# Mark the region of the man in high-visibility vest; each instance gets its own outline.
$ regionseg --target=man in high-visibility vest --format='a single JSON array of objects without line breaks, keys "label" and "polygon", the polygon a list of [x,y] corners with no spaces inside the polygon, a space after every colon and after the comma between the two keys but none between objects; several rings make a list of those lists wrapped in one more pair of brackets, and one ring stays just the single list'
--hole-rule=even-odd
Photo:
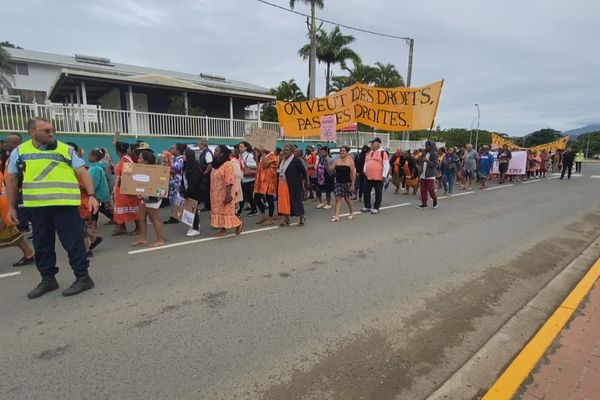
[{"label": "man in high-visibility vest", "polygon": [[584,162],[584,154],[581,150],[577,153],[576,154],[575,159],[576,169],[576,173],[581,173],[582,165],[583,160]]},{"label": "man in high-visibility vest", "polygon": [[95,197],[93,182],[85,167],[85,163],[71,147],[55,139],[55,130],[48,120],[41,118],[34,118],[28,122],[28,131],[31,139],[18,146],[11,154],[7,168],[7,189],[9,200],[9,218],[12,223],[18,224],[17,208],[18,176],[22,175],[23,205],[31,211],[34,247],[36,252],[36,265],[43,280],[28,295],[29,299],[37,298],[59,287],[55,276],[58,271],[56,264],[55,239],[57,234],[63,247],[68,253],[69,261],[76,278],[75,282],[61,293],[65,296],[72,296],[92,288],[94,284],[88,273],[89,261],[86,254],[84,242],[84,225],[79,215],[78,209],[81,204],[79,180],[89,195],[89,207],[92,214],[98,211],[98,203]]}]

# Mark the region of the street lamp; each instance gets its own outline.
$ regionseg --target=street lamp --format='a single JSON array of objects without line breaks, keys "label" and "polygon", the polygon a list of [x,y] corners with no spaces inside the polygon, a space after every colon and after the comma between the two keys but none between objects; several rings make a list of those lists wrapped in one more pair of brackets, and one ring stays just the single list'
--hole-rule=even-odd
[{"label": "street lamp", "polygon": [[470,127],[470,133],[469,144],[472,144],[473,126],[474,124],[477,118],[478,117],[474,117],[472,120]]},{"label": "street lamp", "polygon": [[478,104],[477,103],[474,105],[477,109],[477,124],[476,137],[476,141],[475,148],[477,152],[478,150],[478,140],[480,124],[480,109]]}]

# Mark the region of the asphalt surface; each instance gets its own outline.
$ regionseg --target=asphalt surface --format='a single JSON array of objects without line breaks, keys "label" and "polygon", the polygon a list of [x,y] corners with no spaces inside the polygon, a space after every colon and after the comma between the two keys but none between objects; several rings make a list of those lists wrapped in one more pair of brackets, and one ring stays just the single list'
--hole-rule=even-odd
[{"label": "asphalt surface", "polygon": [[[25,296],[40,280],[34,267],[14,268],[9,265],[21,256],[16,249],[1,250],[0,266],[0,398],[5,399],[366,399],[421,399],[431,393],[590,242],[600,234],[600,178],[600,164],[585,164],[583,174],[568,181],[554,179],[509,185],[486,191],[476,189],[440,201],[440,208],[417,211],[418,197],[386,193],[380,215],[357,215],[353,221],[328,222],[332,210],[314,210],[314,203],[307,202],[307,225],[262,230],[248,217],[246,235],[212,240],[207,214],[201,218],[203,235],[186,244],[185,225],[167,227],[168,247],[130,255],[132,237],[109,237],[110,227],[101,227],[107,238],[93,257],[91,273],[97,287],[79,296],[64,299],[58,290],[33,301]],[[59,250],[61,289],[73,281],[63,250]]]}]

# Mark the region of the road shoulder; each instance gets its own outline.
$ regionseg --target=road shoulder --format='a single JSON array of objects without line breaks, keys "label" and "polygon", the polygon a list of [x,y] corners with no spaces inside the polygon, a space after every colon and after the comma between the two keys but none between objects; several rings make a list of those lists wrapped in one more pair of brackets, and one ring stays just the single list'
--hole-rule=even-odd
[{"label": "road shoulder", "polygon": [[565,297],[565,293],[570,293],[573,287],[578,283],[600,256],[600,237],[597,237],[585,251],[571,262],[530,301],[510,318],[495,335],[442,385],[433,394],[429,396],[428,400],[464,399],[481,398],[489,388],[497,381],[499,373],[505,370],[515,356],[554,312],[561,303]]}]

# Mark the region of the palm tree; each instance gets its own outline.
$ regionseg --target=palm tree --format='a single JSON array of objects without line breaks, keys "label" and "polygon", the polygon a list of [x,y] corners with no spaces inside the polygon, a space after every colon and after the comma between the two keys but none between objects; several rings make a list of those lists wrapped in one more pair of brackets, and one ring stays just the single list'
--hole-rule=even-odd
[{"label": "palm tree", "polygon": [[[282,81],[276,88],[272,88],[268,93],[275,96],[278,101],[303,101],[307,99],[293,78],[288,81]],[[261,120],[276,122],[278,121],[276,108],[274,103],[267,103],[262,109]]]},{"label": "palm tree", "polygon": [[[347,46],[356,40],[352,35],[343,35],[339,27],[338,25],[329,33],[320,29],[317,36],[317,60],[325,63],[327,67],[326,72],[326,95],[330,94],[331,66],[339,63],[342,68],[346,68],[346,61],[351,60],[356,64],[361,62],[359,55],[353,50]],[[299,51],[299,55],[305,59],[309,57],[310,51],[310,45],[304,45]]]},{"label": "palm tree", "polygon": [[13,74],[13,69],[10,56],[3,46],[0,46],[0,94],[2,94],[5,90],[11,86],[11,81]]},{"label": "palm tree", "polygon": [[295,4],[300,1],[311,6],[311,17],[309,34],[310,40],[310,50],[309,73],[309,98],[312,99],[316,96],[316,50],[317,46],[316,37],[317,32],[316,21],[316,6],[323,10],[324,4],[324,0],[290,0],[290,8],[294,9]]},{"label": "palm tree", "polygon": [[402,77],[394,65],[389,63],[384,65],[384,64],[376,61],[375,66],[376,76],[373,82],[375,86],[382,87],[390,88],[397,87],[405,87],[404,81]]},{"label": "palm tree", "polygon": [[293,78],[288,81],[281,81],[277,88],[271,89],[270,93],[278,98],[276,100],[285,101],[303,101],[307,99]]},{"label": "palm tree", "polygon": [[377,79],[378,73],[377,68],[363,64],[359,61],[354,63],[354,67],[352,69],[346,66],[341,67],[348,72],[349,76],[334,76],[330,79],[332,83],[331,88],[334,91],[339,91],[358,82],[369,85],[373,85]]}]

